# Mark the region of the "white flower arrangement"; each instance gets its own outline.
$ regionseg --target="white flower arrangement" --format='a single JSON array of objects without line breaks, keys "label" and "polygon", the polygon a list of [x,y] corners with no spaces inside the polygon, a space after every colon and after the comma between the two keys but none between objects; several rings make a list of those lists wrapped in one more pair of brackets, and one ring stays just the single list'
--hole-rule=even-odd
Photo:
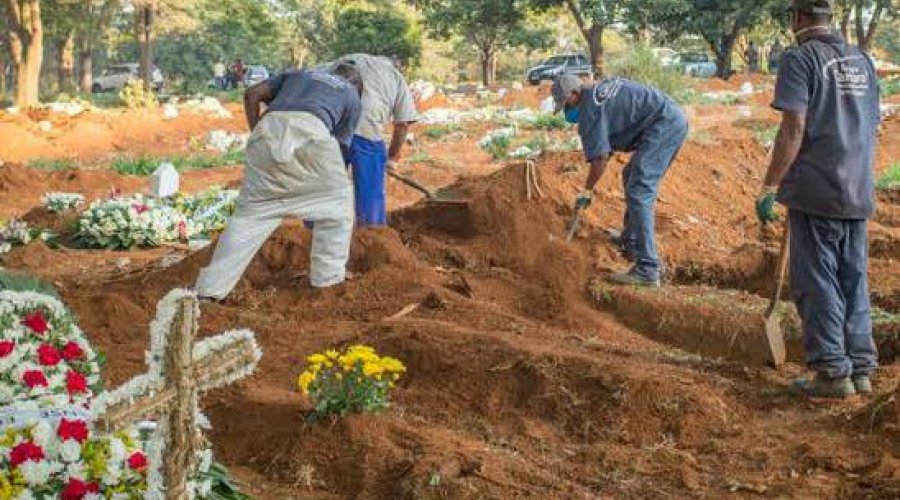
[{"label": "white flower arrangement", "polygon": [[26,222],[15,218],[11,218],[5,223],[0,223],[0,255],[7,253],[15,246],[26,245],[36,240],[41,240],[47,242],[52,242],[56,236],[51,232],[39,229],[30,228]]},{"label": "white flower arrangement", "polygon": [[122,499],[137,500],[144,497],[148,461],[145,453],[139,449],[135,432],[125,432],[110,436],[94,437],[89,423],[84,419],[62,417],[54,420],[45,418],[32,418],[22,427],[7,427],[0,436],[0,499],[44,499],[55,498],[79,500],[110,498],[115,493]]},{"label": "white flower arrangement", "polygon": [[496,129],[489,132],[480,140],[479,144],[482,149],[489,149],[493,144],[504,141],[508,141],[517,135],[517,130],[513,127],[507,127],[505,128]]},{"label": "white flower arrangement", "polygon": [[54,213],[62,213],[74,210],[83,205],[85,199],[83,195],[76,193],[48,192],[42,198],[42,203],[47,210]]},{"label": "white flower arrangement", "polygon": [[27,399],[44,398],[45,402],[55,405],[61,402],[86,404],[92,391],[100,382],[100,369],[97,356],[67,310],[54,298],[39,293],[27,292],[1,291],[0,296],[0,329],[3,333],[0,343],[0,406]]},{"label": "white flower arrangement", "polygon": [[197,225],[173,208],[161,204],[155,199],[138,195],[129,197],[113,198],[94,202],[79,216],[76,240],[85,247],[111,249],[127,249],[159,246],[163,242],[188,240],[199,232]]},{"label": "white flower arrangement", "polygon": [[223,230],[229,218],[234,212],[239,191],[235,190],[225,190],[217,186],[193,196],[177,195],[172,198],[170,203],[173,208],[181,213],[197,227],[200,232],[206,233]]}]

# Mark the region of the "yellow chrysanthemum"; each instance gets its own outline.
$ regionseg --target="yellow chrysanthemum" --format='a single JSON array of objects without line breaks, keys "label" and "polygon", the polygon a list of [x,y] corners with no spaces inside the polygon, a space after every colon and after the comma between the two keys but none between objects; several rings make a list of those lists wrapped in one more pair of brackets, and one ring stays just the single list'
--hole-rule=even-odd
[{"label": "yellow chrysanthemum", "polygon": [[405,365],[399,360],[395,358],[389,357],[384,357],[380,359],[380,363],[383,368],[385,372],[396,373],[401,373],[406,371]]},{"label": "yellow chrysanthemum", "polygon": [[340,354],[338,351],[334,350],[326,350],[325,355],[328,359],[332,360],[336,360],[339,358]]},{"label": "yellow chrysanthemum", "polygon": [[298,384],[300,388],[305,394],[309,394],[309,387],[316,377],[316,374],[306,371],[299,376],[298,380]]},{"label": "yellow chrysanthemum", "polygon": [[368,377],[371,377],[381,375],[384,371],[381,365],[377,363],[365,363],[363,366],[363,374]]},{"label": "yellow chrysanthemum", "polygon": [[329,360],[323,355],[317,353],[307,357],[307,362],[311,364],[324,364]]}]

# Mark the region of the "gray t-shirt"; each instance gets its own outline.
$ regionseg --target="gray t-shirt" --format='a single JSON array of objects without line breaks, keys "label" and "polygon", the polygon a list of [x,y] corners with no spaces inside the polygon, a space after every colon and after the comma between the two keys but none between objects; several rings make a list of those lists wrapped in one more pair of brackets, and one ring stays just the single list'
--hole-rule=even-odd
[{"label": "gray t-shirt", "polygon": [[806,128],[799,154],[780,185],[779,201],[792,209],[823,217],[843,219],[866,219],[874,210],[873,162],[875,139],[879,117],[879,93],[874,66],[865,54],[836,35],[818,36],[784,53],[772,105],[777,110],[806,114]]},{"label": "gray t-shirt", "polygon": [[343,56],[334,62],[324,64],[319,68],[330,68],[338,62],[353,62],[359,70],[364,86],[362,100],[363,114],[355,133],[364,138],[375,141],[383,140],[382,129],[388,122],[416,122],[418,117],[411,92],[403,76],[388,58],[365,54],[351,54]]},{"label": "gray t-shirt", "polygon": [[612,77],[603,80],[592,87],[582,89],[578,128],[582,141],[586,158],[589,162],[603,155],[618,151],[626,152],[635,150],[643,133],[665,115],[670,106],[678,106],[663,93],[657,89],[634,82],[624,78]]},{"label": "gray t-shirt", "polygon": [[282,73],[266,81],[276,95],[267,107],[267,111],[297,111],[308,112],[319,118],[339,142],[345,146],[349,146],[361,115],[361,101],[357,88],[344,79],[328,73],[316,71],[299,71],[295,70]]}]

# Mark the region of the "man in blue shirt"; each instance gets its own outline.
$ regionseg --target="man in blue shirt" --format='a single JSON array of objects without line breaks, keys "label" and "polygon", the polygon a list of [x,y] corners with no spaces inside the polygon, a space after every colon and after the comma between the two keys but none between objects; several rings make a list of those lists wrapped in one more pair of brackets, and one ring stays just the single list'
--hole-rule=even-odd
[{"label": "man in blue shirt", "polygon": [[[230,293],[257,252],[284,217],[293,216],[314,223],[311,248],[310,281],[313,287],[328,287],[344,282],[353,226],[353,189],[343,158],[349,148],[361,115],[363,82],[356,68],[348,64],[339,64],[331,72],[311,71],[290,71],[253,86],[245,94],[245,111],[252,133],[247,145],[245,173],[235,211],[218,243],[210,264],[200,272],[196,286],[199,296],[208,299],[222,299]],[[261,115],[263,103],[266,114]]]},{"label": "man in blue shirt", "polygon": [[618,242],[624,254],[634,264],[628,272],[613,274],[607,278],[613,283],[659,287],[661,278],[661,268],[655,244],[654,215],[659,184],[687,137],[688,125],[685,115],[674,101],[657,89],[618,77],[607,78],[594,85],[583,85],[580,79],[573,75],[563,75],[554,82],[552,92],[558,111],[564,110],[567,121],[577,123],[586,158],[591,166],[585,189],[576,200],[576,205],[580,210],[591,205],[593,189],[603,174],[613,151],[632,152],[632,157],[623,172],[623,182],[626,198],[626,211],[623,231]]},{"label": "man in blue shirt", "polygon": [[807,364],[816,374],[815,378],[796,380],[792,389],[812,397],[839,398],[872,391],[870,377],[877,369],[877,355],[872,336],[868,282],[868,253],[867,220],[874,210],[873,161],[876,132],[880,117],[877,79],[871,60],[857,48],[849,45],[831,29],[834,0],[791,0],[791,25],[799,46],[786,51],[782,58],[772,106],[783,113],[771,163],[756,205],[758,218],[764,224],[777,220],[773,210],[776,201],[787,206],[790,241],[790,280],[794,299],[802,320]]}]

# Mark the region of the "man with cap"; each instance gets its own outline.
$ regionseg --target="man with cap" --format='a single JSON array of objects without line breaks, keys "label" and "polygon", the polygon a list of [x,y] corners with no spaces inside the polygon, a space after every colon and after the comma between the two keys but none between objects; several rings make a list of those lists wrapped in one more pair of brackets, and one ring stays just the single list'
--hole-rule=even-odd
[{"label": "man with cap", "polygon": [[608,276],[612,283],[659,287],[661,279],[661,269],[655,243],[654,214],[659,185],[687,136],[688,124],[685,115],[673,100],[657,89],[618,77],[607,78],[595,84],[585,85],[576,75],[563,75],[554,82],[552,92],[557,112],[564,110],[567,122],[577,123],[586,158],[591,167],[584,190],[576,199],[577,210],[586,208],[591,205],[593,189],[605,171],[612,153],[616,151],[633,153],[629,162],[623,171],[623,184],[626,200],[626,209],[623,229],[617,242],[622,252],[633,264],[629,271]]},{"label": "man with cap", "polygon": [[879,94],[875,70],[869,58],[832,30],[833,0],[792,0],[790,5],[791,27],[800,46],[787,50],[782,58],[772,106],[782,112],[782,121],[762,191],[756,203],[757,214],[763,225],[777,219],[773,209],[776,201],[787,206],[790,247],[790,278],[793,298],[801,316],[807,365],[817,373],[812,379],[798,379],[791,388],[810,397],[839,398],[872,391],[870,378],[877,368],[877,355],[872,336],[868,282],[868,250],[867,221],[874,209],[873,157],[879,116]]}]

